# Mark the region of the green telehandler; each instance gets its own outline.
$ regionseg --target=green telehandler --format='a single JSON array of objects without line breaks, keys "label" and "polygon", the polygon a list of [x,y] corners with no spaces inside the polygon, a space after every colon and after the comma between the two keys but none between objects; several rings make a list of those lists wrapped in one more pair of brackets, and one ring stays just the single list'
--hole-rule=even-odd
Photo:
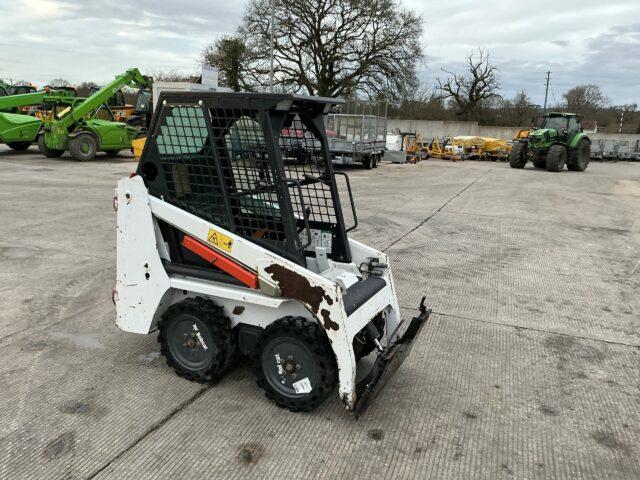
[{"label": "green telehandler", "polygon": [[36,140],[37,136],[43,125],[43,119],[34,116],[15,113],[23,107],[38,105],[49,105],[59,102],[69,101],[71,97],[64,91],[51,91],[47,90],[33,93],[18,95],[0,96],[0,143],[4,143],[14,150],[25,150]]},{"label": "green telehandler", "polygon": [[535,127],[527,135],[515,142],[509,155],[509,163],[512,168],[523,168],[530,159],[536,168],[544,168],[552,172],[560,172],[566,163],[568,171],[584,171],[589,163],[591,142],[589,138],[583,131],[580,124],[582,116],[572,113],[551,113],[539,118]]},{"label": "green telehandler", "polygon": [[123,149],[131,149],[132,141],[140,135],[140,130],[124,123],[112,121],[113,116],[108,120],[99,117],[101,113],[111,111],[104,105],[112,96],[124,86],[147,88],[151,87],[151,79],[141,74],[138,69],[132,68],[117,77],[111,82],[81,102],[77,102],[56,116],[49,122],[45,121],[42,129],[38,137],[38,145],[41,153],[50,158],[60,157],[67,149],[73,158],[81,161],[92,160],[98,151],[102,151],[112,154],[116,154]]}]

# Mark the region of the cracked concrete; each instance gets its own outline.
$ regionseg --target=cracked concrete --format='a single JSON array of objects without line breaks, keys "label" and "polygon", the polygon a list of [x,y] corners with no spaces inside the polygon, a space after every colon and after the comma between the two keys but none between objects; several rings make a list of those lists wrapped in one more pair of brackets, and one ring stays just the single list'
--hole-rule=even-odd
[{"label": "cracked concrete", "polygon": [[136,167],[130,158],[102,158],[90,163],[44,159],[33,150],[19,155],[0,146],[0,291],[3,297],[0,323],[0,479],[43,478],[355,478],[590,478],[638,478],[640,474],[639,333],[640,163],[591,164],[587,172],[554,174],[493,163],[427,161],[414,166],[386,164],[375,170],[349,169],[361,223],[353,237],[389,252],[401,304],[409,317],[424,293],[436,313],[409,358],[367,413],[357,422],[345,414],[336,397],[311,414],[290,414],[266,401],[246,364],[239,365],[217,385],[204,387],[177,378],[160,357],[155,337],[127,334],[117,329],[110,297],[115,268],[115,216],[110,205],[116,180]]}]

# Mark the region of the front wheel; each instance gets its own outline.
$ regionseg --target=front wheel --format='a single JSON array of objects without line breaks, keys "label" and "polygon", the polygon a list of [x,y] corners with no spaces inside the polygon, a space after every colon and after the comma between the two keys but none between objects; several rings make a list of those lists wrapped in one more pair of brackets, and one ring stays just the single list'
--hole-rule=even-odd
[{"label": "front wheel", "polygon": [[567,162],[567,166],[568,170],[573,171],[584,171],[587,167],[589,163],[591,154],[591,150],[590,149],[591,145],[589,140],[583,137],[580,141],[576,149],[573,154],[573,157],[570,162]]},{"label": "front wheel", "polygon": [[64,150],[51,149],[47,147],[44,134],[40,134],[38,138],[38,147],[41,154],[48,158],[59,158],[64,152]]},{"label": "front wheel", "polygon": [[254,369],[258,384],[265,392],[265,396],[276,403],[280,407],[295,412],[312,410],[325,401],[333,390],[337,380],[337,369],[334,355],[326,335],[317,323],[301,317],[284,317],[270,325],[260,337],[254,358]]},{"label": "front wheel", "polygon": [[561,172],[566,162],[567,154],[566,148],[562,145],[556,145],[551,146],[548,152],[546,159],[546,167],[548,171],[553,172]]},{"label": "front wheel", "polygon": [[7,144],[9,147],[15,151],[23,151],[27,150],[30,146],[32,142],[11,142]]},{"label": "front wheel", "polygon": [[235,351],[231,328],[229,319],[225,317],[223,309],[209,300],[198,297],[188,299],[172,305],[163,315],[158,325],[159,332],[158,341],[161,345],[161,352],[165,357],[168,365],[173,368],[178,375],[189,380],[201,383],[214,381],[218,380],[230,365]]},{"label": "front wheel", "polygon": [[75,160],[82,161],[94,160],[97,150],[97,143],[94,137],[89,133],[81,133],[70,141],[69,146],[70,154]]},{"label": "front wheel", "polygon": [[527,162],[525,155],[525,147],[523,143],[518,142],[513,145],[511,150],[509,153],[509,163],[512,168],[516,168],[520,169],[524,168]]}]

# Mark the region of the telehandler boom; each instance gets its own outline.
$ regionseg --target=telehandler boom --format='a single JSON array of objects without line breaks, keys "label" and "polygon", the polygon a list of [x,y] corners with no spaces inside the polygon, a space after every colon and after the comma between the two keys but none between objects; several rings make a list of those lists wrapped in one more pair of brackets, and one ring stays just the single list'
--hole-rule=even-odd
[{"label": "telehandler boom", "polygon": [[96,115],[114,94],[124,86],[147,88],[151,85],[151,79],[141,74],[138,69],[132,68],[117,77],[111,82],[81,102],[75,104],[60,114],[52,122],[46,122],[38,138],[38,143],[41,153],[50,158],[61,156],[66,150],[70,151],[72,157],[77,160],[92,160],[98,151],[103,151],[114,154],[122,150],[131,148],[131,143],[140,132],[137,128],[118,122],[97,118]]}]

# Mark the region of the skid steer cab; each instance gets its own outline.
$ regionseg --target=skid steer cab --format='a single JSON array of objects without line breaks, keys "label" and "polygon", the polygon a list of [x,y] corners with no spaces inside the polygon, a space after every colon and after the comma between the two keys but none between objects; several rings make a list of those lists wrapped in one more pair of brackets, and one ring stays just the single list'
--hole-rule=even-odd
[{"label": "skid steer cab", "polygon": [[[258,384],[276,405],[294,411],[307,411],[319,406],[338,387],[339,396],[346,408],[358,414],[391,374],[400,366],[430,313],[421,301],[419,315],[403,324],[387,255],[348,237],[348,232],[356,227],[358,221],[347,175],[333,171],[323,122],[335,99],[275,94],[165,92],[160,98],[136,174],[119,181],[114,202],[117,213],[117,281],[113,295],[120,329],[144,335],[157,330],[163,356],[179,375],[196,382],[218,381],[241,354],[251,357]],[[335,176],[339,176],[349,195],[349,226],[345,222]],[[356,372],[357,362],[368,354],[367,372]]]}]

